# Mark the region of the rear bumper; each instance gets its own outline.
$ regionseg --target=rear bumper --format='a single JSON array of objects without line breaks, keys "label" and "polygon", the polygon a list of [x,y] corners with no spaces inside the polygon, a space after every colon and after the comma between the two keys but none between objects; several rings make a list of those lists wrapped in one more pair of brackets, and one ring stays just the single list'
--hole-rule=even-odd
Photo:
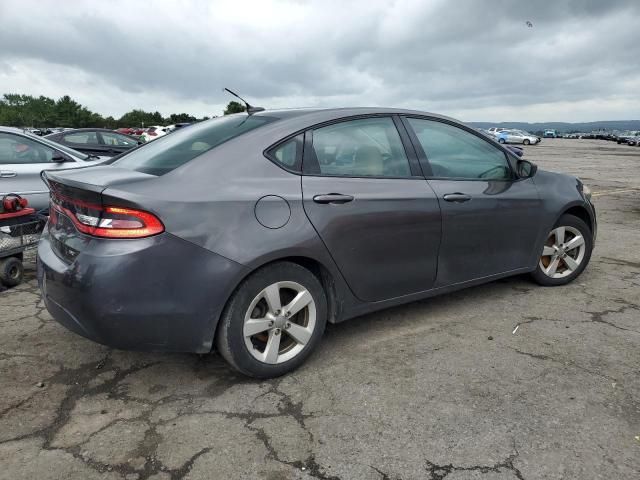
[{"label": "rear bumper", "polygon": [[54,319],[71,331],[102,344],[123,349],[206,353],[210,351],[218,318],[229,296],[244,273],[244,267],[230,260],[166,233],[145,239],[131,240],[90,239],[81,253],[70,263],[61,260],[53,250],[49,233],[44,231],[38,250],[38,280],[46,306]]}]

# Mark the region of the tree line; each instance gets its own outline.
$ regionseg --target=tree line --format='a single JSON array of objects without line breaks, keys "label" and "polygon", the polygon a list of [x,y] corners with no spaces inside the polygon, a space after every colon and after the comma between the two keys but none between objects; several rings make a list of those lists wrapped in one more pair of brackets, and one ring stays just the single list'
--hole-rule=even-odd
[{"label": "tree line", "polygon": [[[126,113],[117,119],[111,116],[105,117],[98,113],[93,112],[67,95],[55,100],[49,97],[14,94],[4,94],[0,100],[0,125],[19,127],[67,127],[74,128],[93,127],[114,129],[121,127],[134,127],[157,125],[166,125],[185,122],[195,122],[210,119],[206,116],[199,118],[186,113],[175,113],[165,117],[158,111],[152,112],[136,109]],[[236,113],[244,111],[244,106],[234,101],[230,101],[223,114]]]}]

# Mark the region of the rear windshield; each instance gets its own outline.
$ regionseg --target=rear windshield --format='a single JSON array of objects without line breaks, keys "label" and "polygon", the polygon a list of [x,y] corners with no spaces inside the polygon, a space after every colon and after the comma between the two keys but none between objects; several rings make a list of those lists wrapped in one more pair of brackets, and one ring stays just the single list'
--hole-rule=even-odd
[{"label": "rear windshield", "polygon": [[113,165],[153,175],[163,175],[221,144],[256,128],[276,120],[272,117],[260,116],[234,115],[217,118],[193,125],[188,128],[180,129],[142,146],[128,153],[114,161]]}]

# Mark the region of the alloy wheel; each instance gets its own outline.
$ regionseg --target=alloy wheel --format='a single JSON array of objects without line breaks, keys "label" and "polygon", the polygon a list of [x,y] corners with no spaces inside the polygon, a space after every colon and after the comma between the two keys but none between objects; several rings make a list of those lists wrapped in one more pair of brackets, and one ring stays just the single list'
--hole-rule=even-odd
[{"label": "alloy wheel", "polygon": [[554,279],[566,277],[570,275],[578,269],[584,259],[586,250],[585,240],[581,232],[576,228],[569,226],[561,226],[553,229],[550,233],[545,244],[539,263],[540,268],[545,275]]},{"label": "alloy wheel", "polygon": [[290,360],[299,354],[305,347],[312,337],[316,324],[316,309],[315,302],[310,292],[304,287],[298,283],[290,281],[282,281],[270,285],[257,294],[249,306],[244,318],[243,333],[246,347],[253,357],[264,363],[271,364],[278,364]]}]

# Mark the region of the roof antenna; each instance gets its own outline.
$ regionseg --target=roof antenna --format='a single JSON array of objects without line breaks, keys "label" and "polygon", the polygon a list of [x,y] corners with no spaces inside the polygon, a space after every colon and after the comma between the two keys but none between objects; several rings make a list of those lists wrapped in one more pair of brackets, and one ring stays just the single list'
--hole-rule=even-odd
[{"label": "roof antenna", "polygon": [[246,111],[248,115],[252,115],[254,113],[260,112],[266,110],[262,107],[255,107],[251,105],[245,100],[237,94],[226,87],[222,90],[227,92],[241,100],[245,105],[246,107]]}]

